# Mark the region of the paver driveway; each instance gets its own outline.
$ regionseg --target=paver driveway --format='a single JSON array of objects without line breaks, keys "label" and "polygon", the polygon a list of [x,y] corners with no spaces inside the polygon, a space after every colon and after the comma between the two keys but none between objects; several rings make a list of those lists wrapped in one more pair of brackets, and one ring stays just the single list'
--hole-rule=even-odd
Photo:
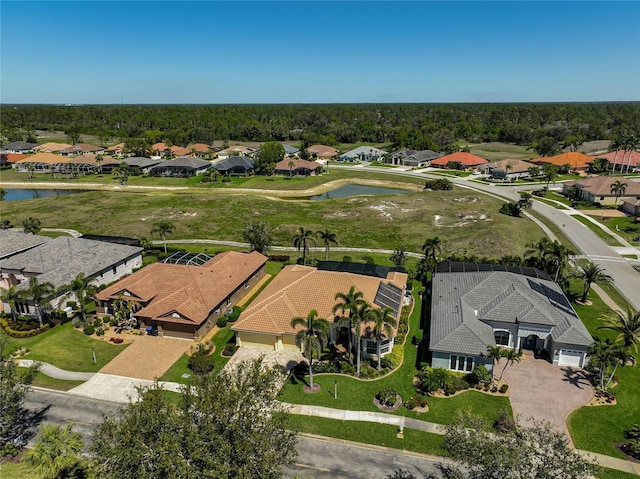
[{"label": "paver driveway", "polygon": [[[564,432],[571,442],[570,436],[566,425],[566,419],[570,412],[588,403],[593,397],[594,391],[581,369],[555,366],[542,359],[536,359],[531,355],[525,355],[521,362],[508,367],[505,372],[504,378],[509,385],[510,402],[515,416],[520,416],[520,421],[526,423],[529,419],[549,421],[555,428]],[[498,371],[502,370],[504,359],[498,366]]]}]

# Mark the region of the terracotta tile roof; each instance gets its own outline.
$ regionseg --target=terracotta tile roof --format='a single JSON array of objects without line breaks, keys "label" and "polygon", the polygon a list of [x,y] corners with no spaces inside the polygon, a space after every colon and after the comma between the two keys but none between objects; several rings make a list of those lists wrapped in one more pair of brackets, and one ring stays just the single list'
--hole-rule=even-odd
[{"label": "terracotta tile roof", "polygon": [[63,157],[57,154],[46,152],[41,153],[37,153],[24,159],[18,161],[17,163],[43,163],[48,164],[67,163],[72,159],[67,157]]},{"label": "terracotta tile roof", "polygon": [[611,192],[611,186],[618,180],[627,185],[625,192],[621,197],[629,197],[640,196],[640,184],[628,179],[618,177],[604,176],[591,176],[586,178],[577,180],[571,185],[584,190],[596,196],[614,196]]},{"label": "terracotta tile roof", "polygon": [[314,170],[323,166],[315,161],[310,161],[299,159],[286,158],[278,162],[275,166],[275,170],[289,170],[289,162],[293,163],[294,165],[292,169],[295,170],[299,168],[304,168]]},{"label": "terracotta tile roof", "polygon": [[170,147],[170,151],[176,156],[186,156],[190,154],[191,153],[189,149],[183,147],[175,146],[175,145]]},{"label": "terracotta tile roof", "polygon": [[[124,291],[131,293],[123,297],[138,303],[148,303],[146,307],[136,312],[136,316],[177,323],[199,324],[206,320],[209,314],[266,262],[267,258],[257,252],[243,253],[230,251],[219,254],[200,267],[192,266],[157,263],[148,266],[106,288],[97,295],[98,300],[117,300]],[[177,317],[172,317],[173,313],[177,313]]]},{"label": "terracotta tile roof", "polygon": [[106,148],[107,151],[120,152],[122,152],[123,151],[125,147],[125,143],[122,143]]},{"label": "terracotta tile roof", "polygon": [[290,265],[285,267],[242,314],[240,318],[231,329],[239,331],[248,331],[275,335],[294,334],[297,330],[290,327],[291,319],[295,317],[306,317],[313,308],[318,312],[318,317],[333,321],[334,317],[332,310],[336,303],[335,294],[339,292],[348,292],[351,286],[362,292],[366,301],[373,305],[380,284],[391,282],[404,292],[407,279],[407,275],[403,273],[390,273],[388,280],[350,273],[317,270],[316,268],[297,265]]},{"label": "terracotta tile roof", "polygon": [[203,153],[207,153],[211,151],[210,147],[208,145],[200,143],[199,143],[187,146],[187,149],[190,153],[192,149],[196,151],[197,152]]},{"label": "terracotta tile roof", "polygon": [[62,153],[89,153],[103,151],[104,149],[103,147],[89,144],[78,143],[78,144],[70,146],[60,151]]},{"label": "terracotta tile roof", "polygon": [[68,148],[72,146],[73,145],[63,143],[49,142],[41,145],[34,149],[37,151],[42,152],[58,152],[66,148]]},{"label": "terracotta tile roof", "polygon": [[593,160],[594,158],[579,152],[569,152],[550,157],[542,157],[531,160],[532,163],[549,163],[561,166],[569,164],[571,168],[577,168],[586,169]]},{"label": "terracotta tile roof", "polygon": [[531,163],[523,160],[511,159],[499,160],[501,161],[491,162],[489,165],[490,168],[494,168],[501,171],[505,171],[508,164],[511,168],[508,173],[526,172],[530,167],[535,166]]},{"label": "terracotta tile roof", "polygon": [[[634,151],[620,150],[617,154],[616,158],[616,152],[610,152],[605,154],[595,155],[591,158],[604,158],[608,160],[613,166],[615,158],[615,165],[625,165],[629,164],[632,168],[636,166],[640,166],[640,153]],[[630,157],[630,164],[629,162],[629,155]],[[622,162],[624,157],[624,163]]]},{"label": "terracotta tile roof", "polygon": [[315,155],[319,157],[328,158],[336,156],[340,151],[330,146],[322,145],[312,145],[307,148],[308,152]]},{"label": "terracotta tile roof", "polygon": [[152,145],[152,149],[155,151],[164,151],[170,148],[163,142],[159,142]]},{"label": "terracotta tile roof", "polygon": [[5,153],[7,154],[2,154],[2,156],[7,163],[15,163],[23,159],[28,158],[28,155],[17,153]]},{"label": "terracotta tile roof", "polygon": [[457,152],[438,158],[431,161],[431,166],[445,166],[451,162],[458,163],[464,166],[469,167],[475,166],[483,164],[488,163],[488,160],[472,154],[464,152]]}]

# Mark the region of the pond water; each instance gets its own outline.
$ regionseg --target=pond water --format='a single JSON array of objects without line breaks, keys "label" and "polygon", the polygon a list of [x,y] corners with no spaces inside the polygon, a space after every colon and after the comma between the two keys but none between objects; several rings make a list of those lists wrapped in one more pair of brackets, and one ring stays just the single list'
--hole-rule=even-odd
[{"label": "pond water", "polygon": [[87,190],[54,189],[13,189],[5,188],[6,194],[4,198],[5,201],[14,201],[53,197],[67,195],[77,193],[86,192]]},{"label": "pond water", "polygon": [[349,184],[309,198],[314,201],[319,200],[333,199],[357,196],[372,196],[394,194],[410,194],[412,191],[401,189],[388,188],[382,187],[368,186]]}]

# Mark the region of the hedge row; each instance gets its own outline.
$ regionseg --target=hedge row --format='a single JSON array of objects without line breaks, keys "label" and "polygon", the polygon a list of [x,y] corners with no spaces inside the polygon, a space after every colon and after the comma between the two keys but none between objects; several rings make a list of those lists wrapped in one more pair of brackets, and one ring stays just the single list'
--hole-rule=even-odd
[{"label": "hedge row", "polygon": [[37,328],[25,331],[20,331],[13,329],[9,326],[9,322],[4,318],[0,318],[0,323],[5,332],[11,337],[18,338],[22,338],[34,336],[49,329],[50,325],[48,323],[43,325],[41,328]]}]

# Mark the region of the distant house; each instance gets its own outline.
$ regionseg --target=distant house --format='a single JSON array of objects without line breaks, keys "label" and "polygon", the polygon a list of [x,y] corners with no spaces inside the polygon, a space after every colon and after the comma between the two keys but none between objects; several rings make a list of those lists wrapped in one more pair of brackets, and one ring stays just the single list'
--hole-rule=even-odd
[{"label": "distant house", "polygon": [[489,162],[485,159],[467,152],[454,152],[454,153],[432,160],[430,166],[438,168],[464,170],[476,168]]},{"label": "distant house", "polygon": [[229,251],[217,255],[200,266],[177,264],[154,263],[102,290],[97,296],[100,314],[113,314],[118,303],[124,301],[130,305],[133,316],[140,324],[141,329],[151,326],[157,328],[160,335],[197,340],[205,336],[216,323],[218,319],[231,309],[264,277],[267,258],[257,252],[245,253]]},{"label": "distant house", "polygon": [[571,197],[577,193],[579,199],[593,203],[597,203],[605,205],[613,205],[616,201],[615,195],[612,191],[612,185],[617,181],[626,184],[625,192],[618,199],[618,203],[627,200],[631,201],[640,199],[640,184],[628,179],[606,176],[590,176],[585,178],[574,181],[570,181],[563,183],[563,194]]},{"label": "distant house", "polygon": [[287,156],[291,157],[293,156],[297,156],[300,150],[297,148],[285,143],[281,143],[285,150],[286,157]]},{"label": "distant house", "polygon": [[119,143],[119,144],[106,148],[105,151],[108,152],[113,155],[122,156],[124,153],[125,147],[125,143]]},{"label": "distant house", "polygon": [[622,204],[622,208],[625,213],[631,216],[636,217],[640,217],[640,199],[627,199],[623,200]]},{"label": "distant house", "polygon": [[212,166],[210,162],[193,157],[180,157],[171,160],[167,160],[160,163],[150,169],[149,173],[154,176],[188,177],[195,176],[203,173]]},{"label": "distant house", "polygon": [[137,169],[143,174],[149,174],[151,169],[151,168],[164,162],[160,159],[154,159],[143,157],[127,157],[122,160],[122,162],[126,162],[129,167]]},{"label": "distant house", "polygon": [[15,163],[28,157],[28,155],[17,153],[0,153],[0,166],[5,166],[9,165],[15,168]]},{"label": "distant house", "polygon": [[536,166],[526,161],[514,159],[506,159],[482,165],[477,169],[488,174],[494,179],[511,180],[526,178],[531,176],[529,168]]},{"label": "distant house", "polygon": [[395,165],[408,166],[416,168],[420,168],[430,166],[431,161],[441,157],[441,154],[428,150],[423,150],[421,151],[409,149],[401,149],[388,154],[385,158],[385,162]]},{"label": "distant house", "polygon": [[307,151],[311,156],[311,158],[315,159],[330,160],[334,160],[337,156],[339,152],[338,150],[329,146],[316,144],[308,147]]},{"label": "distant house", "polygon": [[381,160],[383,156],[387,154],[387,152],[378,148],[371,146],[361,146],[340,155],[338,158],[339,161],[351,162],[360,161],[376,161]]},{"label": "distant house", "polygon": [[197,144],[192,144],[187,146],[186,149],[189,153],[190,154],[194,154],[200,157],[204,156],[212,151],[209,145],[208,145],[201,143],[195,143]]},{"label": "distant house", "polygon": [[[0,230],[0,244],[21,244],[21,249],[0,258],[0,287],[7,288],[13,286],[22,291],[28,288],[29,279],[35,277],[41,283],[50,282],[57,291],[54,296],[47,299],[54,307],[58,307],[59,300],[67,294],[63,287],[69,285],[79,273],[83,273],[97,286],[113,282],[142,266],[142,248],[138,247],[64,236],[43,240],[39,237],[33,242],[31,236],[15,230]],[[34,304],[29,300],[24,300],[17,308],[21,314],[35,314]],[[4,308],[6,312],[9,306],[5,304]]]},{"label": "distant house", "polygon": [[552,363],[559,366],[584,367],[587,363],[588,350],[593,339],[558,285],[545,273],[534,268],[507,267],[498,265],[483,265],[472,263],[443,263],[438,266],[433,276],[432,291],[431,321],[429,335],[429,350],[432,356],[431,366],[469,373],[478,363],[492,369],[492,359],[486,356],[487,346],[498,346],[519,351],[523,349],[547,351]]},{"label": "distant house", "polygon": [[102,147],[94,145],[78,143],[78,144],[65,148],[59,151],[59,154],[63,156],[79,155],[94,154],[102,153],[105,149]]},{"label": "distant house", "polygon": [[243,156],[232,156],[222,160],[214,161],[211,166],[216,169],[221,174],[227,176],[248,176],[253,174],[255,170],[255,162],[252,158]]},{"label": "distant house", "polygon": [[37,143],[32,143],[21,141],[16,141],[0,147],[0,153],[29,153],[33,152],[38,145]]},{"label": "distant house", "polygon": [[620,171],[621,169],[633,171],[640,168],[640,153],[635,151],[621,150],[617,152],[610,152],[605,154],[593,155],[592,158],[603,158],[607,159],[612,167],[616,165],[616,171]]},{"label": "distant house", "polygon": [[256,149],[251,147],[247,147],[242,145],[235,145],[219,151],[216,155],[218,159],[225,159],[236,156],[243,157],[250,157],[255,153]]},{"label": "distant house", "polygon": [[15,163],[15,168],[17,171],[26,172],[32,169],[35,172],[50,172],[52,169],[56,171],[63,167],[70,159],[70,158],[52,153],[36,153],[35,155],[29,156]]},{"label": "distant house", "polygon": [[[400,316],[407,278],[406,273],[388,272],[383,278],[341,271],[322,270],[312,267],[297,265],[287,265],[241,315],[231,329],[236,332],[236,345],[243,347],[254,347],[277,351],[286,350],[296,350],[295,337],[300,328],[291,328],[291,320],[296,317],[306,317],[311,310],[316,310],[320,318],[326,319],[330,322],[329,342],[346,344],[350,334],[355,345],[355,336],[349,328],[340,324],[341,316],[333,312],[336,292],[347,293],[353,285],[357,291],[362,292],[366,301],[374,307],[390,307],[397,321]],[[368,358],[377,354],[377,342],[372,333],[372,323],[362,324],[362,341],[360,346],[363,357]],[[382,357],[392,350],[395,333],[390,337],[384,337],[381,347]]]},{"label": "distant house", "polygon": [[35,151],[39,153],[57,153],[65,149],[74,146],[69,144],[64,143],[48,142],[43,144],[36,147]]},{"label": "distant house", "polygon": [[559,167],[569,165],[570,171],[583,172],[587,170],[590,164],[594,159],[594,158],[579,152],[569,152],[549,157],[541,157],[530,160],[534,165],[553,164]]},{"label": "distant house", "polygon": [[312,176],[320,173],[322,169],[322,165],[315,161],[308,161],[299,159],[285,158],[276,164],[275,167],[274,174],[278,175],[295,176]]}]

